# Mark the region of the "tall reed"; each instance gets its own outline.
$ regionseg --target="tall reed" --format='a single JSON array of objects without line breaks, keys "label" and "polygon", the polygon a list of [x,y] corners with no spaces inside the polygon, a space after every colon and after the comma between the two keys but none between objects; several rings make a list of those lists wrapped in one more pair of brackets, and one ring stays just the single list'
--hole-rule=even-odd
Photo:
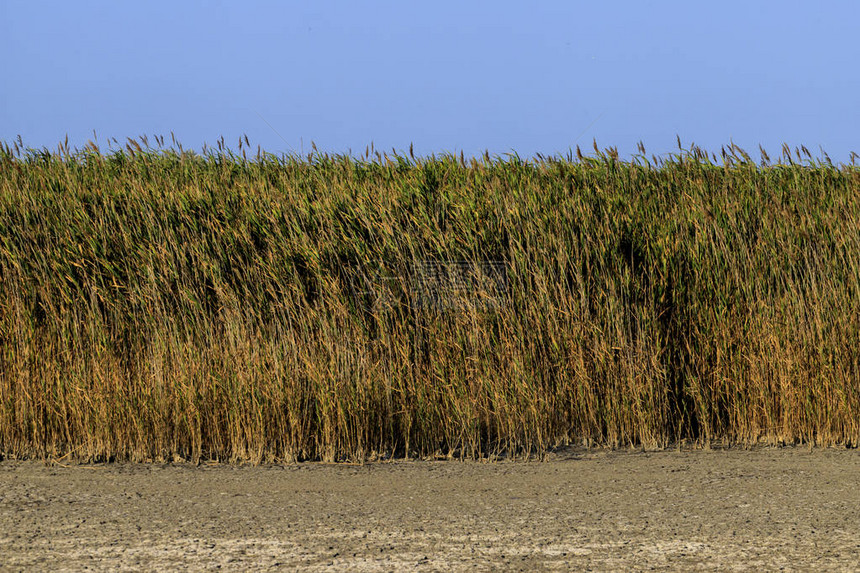
[{"label": "tall reed", "polygon": [[[359,158],[314,153],[303,158],[229,151],[223,143],[202,155],[140,140],[105,154],[92,144],[82,151],[25,150],[18,141],[0,149],[0,454],[87,459],[359,460],[381,456],[538,454],[563,443],[659,447],[678,442],[858,444],[860,424],[860,170],[786,150],[778,163],[757,165],[734,145],[715,158],[694,147],[666,159],[619,161],[614,149],[564,158],[414,157],[379,153]],[[504,292],[490,292],[477,282],[457,295],[467,300],[447,308],[424,307],[415,292],[416,268],[460,260],[472,270],[492,260],[505,267]]]}]

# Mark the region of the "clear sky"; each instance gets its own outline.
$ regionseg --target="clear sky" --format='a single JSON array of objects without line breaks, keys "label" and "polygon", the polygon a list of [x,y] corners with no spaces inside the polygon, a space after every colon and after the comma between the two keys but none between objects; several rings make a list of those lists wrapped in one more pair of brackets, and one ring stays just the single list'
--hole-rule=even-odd
[{"label": "clear sky", "polygon": [[860,150],[860,3],[853,1],[802,2],[789,0],[576,2],[446,1],[206,1],[76,1],[0,0],[0,140],[9,142],[20,134],[28,147],[55,147],[67,134],[73,146],[83,146],[96,133],[99,141],[173,132],[184,147],[199,149],[223,135],[232,149],[242,134],[272,153],[309,151],[312,140],[321,151],[361,154],[371,141],[381,150],[415,148],[415,153],[517,154],[565,154],[578,143],[588,150],[594,137],[600,147],[614,146],[627,157],[642,139],[649,154],[676,151],[676,134],[686,148],[692,142],[712,152],[732,141],[758,156],[758,144],[776,156],[782,143],[807,147],[817,156],[821,147],[837,162],[849,161],[849,152]]}]

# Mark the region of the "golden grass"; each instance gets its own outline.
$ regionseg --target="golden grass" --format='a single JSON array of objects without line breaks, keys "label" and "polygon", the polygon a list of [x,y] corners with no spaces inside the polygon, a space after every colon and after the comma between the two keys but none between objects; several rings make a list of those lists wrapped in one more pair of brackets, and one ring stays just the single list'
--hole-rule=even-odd
[{"label": "golden grass", "polygon": [[[720,162],[695,147],[664,160],[619,161],[614,150],[565,158],[410,158],[393,154],[361,159],[315,153],[305,158],[229,152],[223,145],[203,155],[151,146],[141,139],[116,152],[23,149],[18,142],[0,149],[0,454],[17,457],[70,455],[80,459],[361,460],[377,456],[536,454],[568,442],[659,447],[678,442],[858,444],[860,426],[860,170],[785,150],[780,163],[756,165],[736,146],[724,151]],[[501,262],[507,270],[505,292],[485,292],[475,283],[459,295],[470,299],[445,310],[420,304],[415,291],[415,268],[447,261]]]}]

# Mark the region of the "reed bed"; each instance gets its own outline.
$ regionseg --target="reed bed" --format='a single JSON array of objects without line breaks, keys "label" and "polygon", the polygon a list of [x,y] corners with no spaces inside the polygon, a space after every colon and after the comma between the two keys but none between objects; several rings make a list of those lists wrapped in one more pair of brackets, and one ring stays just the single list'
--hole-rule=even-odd
[{"label": "reed bed", "polygon": [[[0,455],[93,460],[218,460],[253,463],[280,460],[355,460],[425,456],[532,456],[569,443],[660,448],[686,441],[695,444],[800,443],[857,446],[860,432],[860,169],[813,159],[805,148],[757,163],[733,145],[716,158],[693,146],[669,157],[620,161],[614,149],[547,158],[435,156],[371,152],[360,158],[313,153],[306,157],[257,154],[249,158],[245,140],[234,153],[223,144],[199,154],[142,138],[104,153],[92,143],[82,150],[32,150],[15,141],[0,148]],[[473,282],[438,305],[425,305],[416,290],[416,268],[448,261],[475,270],[490,261],[504,269],[504,288]]]}]

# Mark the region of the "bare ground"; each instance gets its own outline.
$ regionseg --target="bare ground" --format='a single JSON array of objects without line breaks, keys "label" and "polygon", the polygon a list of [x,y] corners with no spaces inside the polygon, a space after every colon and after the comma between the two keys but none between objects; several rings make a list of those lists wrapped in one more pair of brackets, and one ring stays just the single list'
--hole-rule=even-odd
[{"label": "bare ground", "polygon": [[639,452],[565,451],[544,462],[508,462],[404,461],[351,466],[312,464],[260,467],[113,464],[59,466],[36,462],[0,461],[0,570],[73,570],[274,569],[386,571],[397,570],[799,570],[860,570],[860,452],[840,449],[766,448],[752,450]]}]

